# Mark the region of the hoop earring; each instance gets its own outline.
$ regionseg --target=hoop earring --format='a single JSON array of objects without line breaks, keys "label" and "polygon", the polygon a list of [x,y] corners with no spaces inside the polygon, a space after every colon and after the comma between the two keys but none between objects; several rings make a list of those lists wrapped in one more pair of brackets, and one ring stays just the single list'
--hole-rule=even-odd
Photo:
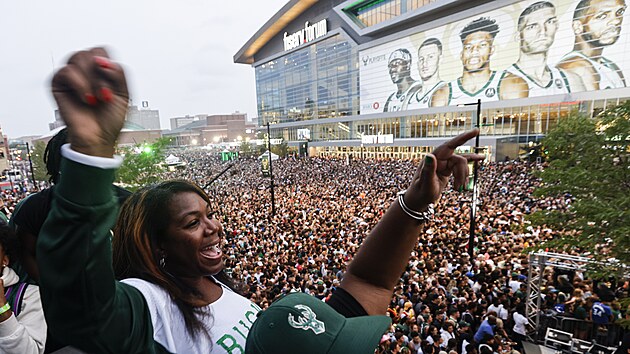
[{"label": "hoop earring", "polygon": [[164,269],[165,267],[165,256],[162,256],[159,261],[159,266]]}]

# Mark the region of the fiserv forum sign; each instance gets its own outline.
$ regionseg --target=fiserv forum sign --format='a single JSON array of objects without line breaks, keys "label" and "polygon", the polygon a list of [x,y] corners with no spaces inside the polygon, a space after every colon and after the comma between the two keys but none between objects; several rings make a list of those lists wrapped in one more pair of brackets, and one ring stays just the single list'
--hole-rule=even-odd
[{"label": "fiserv forum sign", "polygon": [[620,88],[628,86],[625,76],[630,76],[630,55],[625,54],[630,48],[630,20],[626,18],[626,0],[557,0],[553,1],[521,1],[477,15],[420,32],[360,51],[359,55],[360,75],[360,96],[361,114],[419,109],[475,102],[480,99],[484,102],[518,98],[565,94],[573,92]]},{"label": "fiserv forum sign", "polygon": [[291,34],[285,32],[283,37],[284,47],[285,51],[293,49],[312,41],[318,38],[322,37],[327,34],[327,21],[328,20],[324,19],[312,25],[307,21],[305,24],[304,28],[297,31]]}]

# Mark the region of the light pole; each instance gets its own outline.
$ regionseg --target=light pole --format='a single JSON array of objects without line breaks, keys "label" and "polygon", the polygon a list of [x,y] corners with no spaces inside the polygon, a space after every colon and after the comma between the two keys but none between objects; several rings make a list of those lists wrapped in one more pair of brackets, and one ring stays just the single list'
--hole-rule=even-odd
[{"label": "light pole", "polygon": [[30,168],[31,178],[34,188],[35,188],[38,190],[39,190],[39,186],[36,184],[34,176],[34,171],[32,162],[31,157],[30,149],[29,144],[30,143],[26,142],[26,146],[28,159]]},{"label": "light pole", "polygon": [[274,187],[273,170],[272,165],[271,144],[270,139],[271,141],[270,134],[270,126],[269,121],[268,119],[266,124],[267,128],[267,140],[268,156],[269,162],[270,182],[271,200],[272,212],[272,216],[275,216],[275,206]]},{"label": "light pole", "polygon": [[[474,257],[474,243],[476,222],[475,217],[476,219],[477,192],[478,194],[478,167],[476,161],[473,165],[473,194],[471,200],[470,227],[469,239],[468,246],[468,252],[471,262],[474,262],[473,255]],[[475,128],[480,129],[481,101],[479,98],[476,103],[461,104],[457,106],[470,106],[477,105],[477,111],[475,123]],[[475,137],[475,145],[474,152],[477,153],[479,149],[480,133]]]}]

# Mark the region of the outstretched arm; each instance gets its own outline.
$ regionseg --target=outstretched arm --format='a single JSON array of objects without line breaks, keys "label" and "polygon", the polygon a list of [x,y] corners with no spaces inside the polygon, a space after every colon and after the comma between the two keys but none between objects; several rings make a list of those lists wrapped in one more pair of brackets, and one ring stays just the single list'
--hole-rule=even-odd
[{"label": "outstretched arm", "polygon": [[[350,264],[341,284],[363,307],[370,316],[384,314],[390,301],[395,285],[403,272],[413,248],[420,233],[422,222],[413,218],[405,213],[398,201],[395,201],[365,240]],[[454,175],[454,185],[456,189],[465,184],[468,173],[467,161],[481,161],[484,156],[474,155],[454,155],[455,149],[477,135],[479,131],[475,129],[460,135],[443,144],[427,155],[416,171],[409,187],[404,194],[404,203],[410,209],[420,212],[427,210],[430,204],[437,202],[451,175]]]},{"label": "outstretched arm", "polygon": [[51,209],[37,242],[37,260],[40,272],[40,287],[46,319],[52,334],[59,339],[86,351],[103,353],[144,352],[155,351],[150,316],[142,294],[132,287],[115,281],[112,265],[110,230],[117,217],[117,201],[113,195],[111,185],[114,179],[115,168],[120,161],[113,159],[114,144],[123,125],[128,101],[124,74],[120,66],[110,61],[102,48],[74,54],[65,66],[53,77],[52,90],[62,116],[68,128],[70,146],[63,146],[60,180],[55,190]]}]

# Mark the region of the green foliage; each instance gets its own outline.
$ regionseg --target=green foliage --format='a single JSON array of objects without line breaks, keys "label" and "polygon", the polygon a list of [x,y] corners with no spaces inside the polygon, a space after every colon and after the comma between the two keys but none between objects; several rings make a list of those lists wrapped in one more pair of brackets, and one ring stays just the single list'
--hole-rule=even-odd
[{"label": "green foliage", "polygon": [[606,260],[614,258],[630,266],[630,166],[629,162],[630,126],[630,102],[607,110],[594,119],[575,114],[559,121],[557,126],[551,130],[542,142],[549,166],[539,174],[545,184],[535,192],[537,196],[555,196],[568,193],[575,198],[567,212],[542,210],[530,216],[530,220],[535,224],[542,225],[547,224],[558,230],[563,230],[565,237],[557,238],[545,245],[561,251],[575,246],[588,251],[598,260]]},{"label": "green foliage", "polygon": [[35,180],[40,181],[47,181],[49,177],[47,174],[46,166],[43,160],[44,152],[46,147],[45,143],[41,141],[37,141],[32,147],[31,154],[31,160],[33,167],[33,171]]},{"label": "green foliage", "polygon": [[274,153],[280,157],[284,157],[287,155],[288,151],[288,143],[283,138],[281,143],[276,145],[272,145],[271,150],[272,153]]},{"label": "green foliage", "polygon": [[121,148],[121,154],[124,154],[124,158],[123,163],[117,172],[116,181],[123,184],[128,189],[134,191],[146,185],[161,181],[162,174],[167,170],[164,165],[165,155],[165,148],[170,144],[170,139],[166,138],[161,138],[152,143],[147,143],[137,144],[132,147]]},{"label": "green foliage", "polygon": [[240,149],[239,154],[244,157],[250,157],[254,155],[254,150],[252,144],[246,141],[243,141],[240,146]]}]

